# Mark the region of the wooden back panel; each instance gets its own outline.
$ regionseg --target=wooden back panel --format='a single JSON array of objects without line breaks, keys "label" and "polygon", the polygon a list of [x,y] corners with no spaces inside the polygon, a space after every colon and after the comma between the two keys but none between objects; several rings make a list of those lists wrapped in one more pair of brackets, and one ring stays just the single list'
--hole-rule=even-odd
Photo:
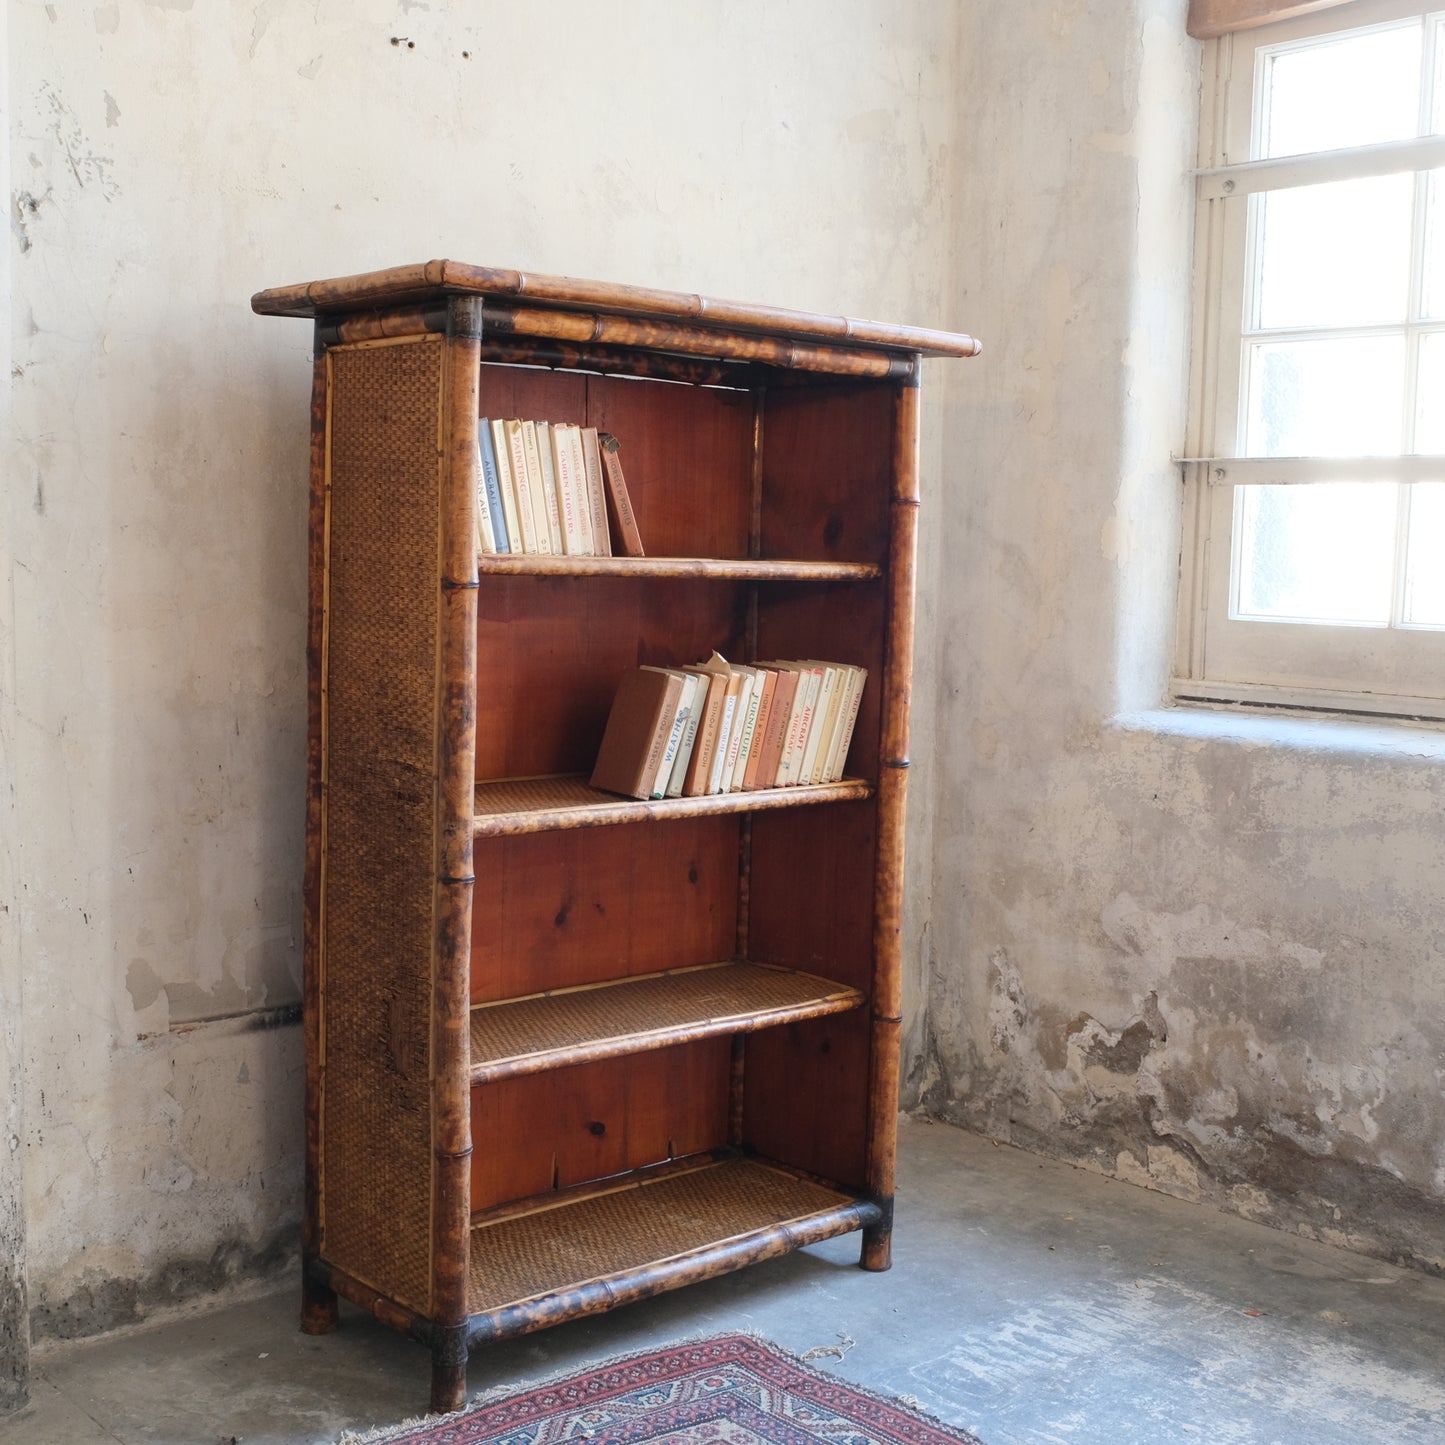
[{"label": "wooden back panel", "polygon": [[475,845],[475,899],[471,973],[474,1003],[731,958],[734,952],[737,926],[739,819],[726,817],[484,839]]},{"label": "wooden back panel", "polygon": [[729,1040],[723,1037],[501,1081],[472,1091],[472,1130],[477,1143],[472,1162],[471,1201],[474,1210],[721,1146],[727,1138]]}]

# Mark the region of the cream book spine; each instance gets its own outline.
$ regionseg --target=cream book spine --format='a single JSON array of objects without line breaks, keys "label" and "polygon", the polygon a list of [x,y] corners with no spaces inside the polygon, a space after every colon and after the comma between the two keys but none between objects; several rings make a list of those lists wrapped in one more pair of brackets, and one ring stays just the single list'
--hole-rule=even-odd
[{"label": "cream book spine", "polygon": [[538,450],[551,555],[563,555],[559,514],[558,490],[553,459],[552,438],[556,427],[547,421],[538,421],[536,425]]},{"label": "cream book spine", "polygon": [[821,676],[805,664],[794,662],[783,664],[799,673],[799,681],[786,749],[780,767],[780,785],[797,785],[801,780],[801,765],[811,724]]},{"label": "cream book spine", "polygon": [[603,473],[597,427],[580,428],[580,438],[583,450],[585,476],[595,555],[610,556],[612,552],[604,488]]},{"label": "cream book spine", "polygon": [[533,511],[533,526],[536,539],[536,551],[541,555],[551,555],[551,535],[547,517],[544,482],[541,469],[537,430],[535,421],[525,420],[521,422],[529,490]]},{"label": "cream book spine", "polygon": [[687,772],[703,718],[710,678],[694,673],[686,673],[693,687],[687,701],[688,715],[664,795],[668,797],[678,797],[682,795]]},{"label": "cream book spine", "polygon": [[839,781],[841,774],[840,746],[850,713],[854,691],[857,685],[860,669],[852,665],[844,665],[845,676],[841,685],[835,725],[829,741],[827,755],[823,761],[820,781],[827,783]]},{"label": "cream book spine", "polygon": [[800,778],[802,782],[811,784],[821,781],[820,766],[826,759],[827,746],[831,740],[831,728],[836,725],[839,684],[843,681],[842,670],[837,664],[815,663],[824,673],[815,710],[813,728],[804,757]]},{"label": "cream book spine", "polygon": [[641,670],[660,672],[679,680],[681,685],[673,717],[666,731],[666,740],[650,790],[650,799],[657,800],[664,797],[685,727],[688,714],[688,701],[694,677],[679,670],[647,666]]},{"label": "cream book spine", "polygon": [[867,668],[854,667],[855,679],[848,702],[846,714],[841,718],[834,765],[834,780],[841,780],[844,774],[849,748],[860,710],[861,701],[868,676]]},{"label": "cream book spine", "polygon": [[720,794],[730,792],[733,779],[746,730],[746,724],[756,681],[754,673],[745,667],[734,667],[733,671],[739,680],[732,731],[717,790]]},{"label": "cream book spine", "polygon": [[586,472],[585,456],[579,426],[569,424],[566,428],[566,438],[572,465],[572,473],[578,500],[577,509],[587,555],[600,555],[596,543],[596,528],[591,516],[590,501]]},{"label": "cream book spine", "polygon": [[532,555],[539,553],[535,521],[536,515],[532,500],[522,421],[510,417],[504,422],[508,447],[523,552]]},{"label": "cream book spine", "polygon": [[749,757],[755,744],[756,728],[763,696],[766,673],[760,668],[744,667],[739,669],[747,675],[750,683],[745,711],[742,716],[742,725],[737,756],[732,766],[728,785],[725,791],[741,791]]},{"label": "cream book spine", "polygon": [[578,491],[571,452],[562,426],[556,426],[552,432],[554,462],[558,480],[558,500],[562,526],[562,542],[565,553],[572,556],[585,555],[584,539],[578,514]]},{"label": "cream book spine", "polygon": [[494,453],[497,461],[499,486],[505,522],[508,534],[510,553],[519,554],[524,550],[516,502],[515,484],[513,480],[509,439],[504,419],[492,419],[489,424],[492,432]]}]

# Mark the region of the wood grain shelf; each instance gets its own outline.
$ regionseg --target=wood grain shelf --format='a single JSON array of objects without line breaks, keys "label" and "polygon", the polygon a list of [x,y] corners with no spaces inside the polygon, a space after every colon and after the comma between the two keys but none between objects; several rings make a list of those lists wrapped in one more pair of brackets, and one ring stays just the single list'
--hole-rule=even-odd
[{"label": "wood grain shelf", "polygon": [[643,975],[498,1002],[473,1005],[470,1016],[471,1055],[470,1078],[473,1085],[622,1054],[639,1052],[720,1034],[741,1033],[851,1009],[865,1001],[862,991],[795,970],[746,962],[727,962]]},{"label": "wood grain shelf", "polygon": [[471,1341],[525,1333],[565,1318],[608,1309],[684,1282],[706,1278],[878,1221],[879,1205],[832,1189],[783,1168],[742,1157],[707,1160],[695,1168],[660,1172],[645,1170],[562,1196],[555,1204],[540,1200],[533,1211],[473,1225],[468,1303]]},{"label": "wood grain shelf", "polygon": [[874,787],[865,780],[850,778],[828,784],[804,785],[694,797],[654,800],[627,799],[589,787],[583,774],[481,782],[475,788],[476,813],[472,835],[483,838],[651,821],[701,817],[864,800],[873,796]]},{"label": "wood grain shelf", "polygon": [[729,580],[821,582],[877,580],[883,571],[875,564],[796,560],[666,557],[505,555],[485,554],[478,556],[479,576],[599,577],[708,578]]}]

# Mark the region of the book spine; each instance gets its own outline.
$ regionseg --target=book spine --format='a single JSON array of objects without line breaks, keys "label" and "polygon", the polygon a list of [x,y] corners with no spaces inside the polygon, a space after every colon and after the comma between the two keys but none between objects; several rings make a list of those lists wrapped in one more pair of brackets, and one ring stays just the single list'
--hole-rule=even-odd
[{"label": "book spine", "polygon": [[553,458],[553,443],[556,427],[545,421],[538,421],[536,425],[539,460],[543,486],[543,494],[551,555],[563,555],[559,514],[558,490]]},{"label": "book spine", "polygon": [[491,550],[497,553],[510,552],[510,542],[507,532],[495,447],[490,422],[484,418],[479,422],[478,439],[482,485],[484,507],[479,506],[479,512],[485,511],[489,523],[493,545]]},{"label": "book spine", "polygon": [[481,443],[479,438],[477,445],[477,497],[476,514],[478,551],[483,554],[495,554],[496,544],[486,497]]},{"label": "book spine", "polygon": [[611,503],[616,526],[615,535],[622,547],[622,556],[645,556],[637,522],[631,504],[620,462],[617,439],[607,433],[599,433],[607,496]]},{"label": "book spine", "polygon": [[677,754],[665,793],[667,797],[681,797],[705,710],[708,687],[707,680],[694,676],[692,692],[689,701],[689,713],[679,745]]},{"label": "book spine", "polygon": [[759,708],[754,723],[753,736],[742,780],[742,789],[750,791],[758,787],[758,773],[766,748],[774,702],[777,695],[778,675],[771,669],[757,668],[761,683]]},{"label": "book spine", "polygon": [[818,755],[824,744],[829,718],[832,714],[833,701],[839,674],[838,668],[822,665],[817,670],[820,674],[818,695],[814,704],[807,740],[799,773],[799,783],[808,784],[818,781],[817,772]]},{"label": "book spine", "polygon": [[551,555],[551,534],[547,518],[545,491],[541,467],[536,424],[530,420],[525,420],[521,423],[524,446],[528,484],[533,511],[533,529],[536,540],[535,550],[542,555]]},{"label": "book spine", "polygon": [[597,428],[589,427],[580,430],[589,505],[592,522],[595,554],[601,556],[612,556],[603,478],[603,472]]},{"label": "book spine", "polygon": [[664,798],[672,770],[687,721],[688,711],[685,700],[688,690],[685,686],[679,703],[653,783],[650,796],[654,800]]},{"label": "book spine", "polygon": [[860,709],[861,701],[868,674],[866,669],[858,668],[856,681],[849,704],[847,716],[840,720],[841,726],[839,746],[834,769],[835,777],[830,780],[837,781],[844,776],[849,748]]},{"label": "book spine", "polygon": [[722,789],[721,779],[726,760],[727,750],[731,739],[732,727],[737,705],[737,692],[730,687],[724,698],[717,745],[709,775],[708,785],[705,791],[710,794],[720,793]]},{"label": "book spine", "polygon": [[594,526],[592,521],[580,427],[570,424],[566,429],[566,441],[570,457],[572,477],[577,498],[577,513],[587,555],[598,555]]},{"label": "book spine", "polygon": [[516,554],[523,552],[523,545],[516,503],[515,486],[512,478],[509,439],[504,420],[494,419],[490,423],[504,515],[504,528],[507,536],[509,552]]},{"label": "book spine", "polygon": [[684,785],[684,796],[697,796],[706,793],[722,715],[725,689],[722,679],[712,674],[705,674],[708,687],[703,721]]},{"label": "book spine", "polygon": [[522,541],[521,552],[536,555],[538,548],[535,526],[535,512],[532,502],[525,444],[521,422],[515,419],[507,419],[505,424],[516,504],[516,510]]},{"label": "book spine", "polygon": [[748,675],[747,694],[747,707],[743,714],[743,721],[736,758],[732,765],[726,792],[741,791],[749,755],[755,741],[757,721],[762,700],[763,674],[755,669],[745,669]]},{"label": "book spine", "polygon": [[577,493],[576,480],[572,472],[572,457],[561,426],[552,428],[554,460],[558,482],[558,499],[561,522],[562,545],[566,555],[582,555],[582,538],[577,515]]}]

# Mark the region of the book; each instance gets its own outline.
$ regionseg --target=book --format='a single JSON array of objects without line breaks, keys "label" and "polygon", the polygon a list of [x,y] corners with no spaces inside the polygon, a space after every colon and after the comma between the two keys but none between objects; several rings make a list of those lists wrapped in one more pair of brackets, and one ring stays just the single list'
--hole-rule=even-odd
[{"label": "book", "polygon": [[819,753],[824,750],[830,727],[836,723],[836,708],[838,684],[842,679],[841,669],[834,665],[818,662],[807,663],[821,673],[820,684],[799,773],[799,783],[809,784],[819,781],[817,774]]},{"label": "book", "polygon": [[704,712],[683,789],[683,796],[698,796],[707,792],[707,785],[717,744],[729,675],[725,665],[721,671],[701,666],[685,670],[702,674],[709,683],[707,696],[703,704]]},{"label": "book", "polygon": [[578,512],[579,490],[574,472],[574,461],[564,426],[559,425],[552,428],[554,462],[558,483],[558,502],[561,519],[562,548],[567,555],[584,555],[584,537]]},{"label": "book", "polygon": [[800,692],[804,694],[804,701],[799,716],[799,726],[790,744],[791,749],[788,761],[790,786],[803,783],[802,765],[810,735],[816,715],[816,707],[823,679],[823,670],[803,662],[790,663],[801,671]]},{"label": "book", "polygon": [[498,478],[509,552],[520,554],[523,550],[522,538],[516,505],[514,484],[512,480],[509,441],[503,420],[493,419],[488,423],[493,442],[493,451],[497,466]]},{"label": "book", "polygon": [[522,542],[521,551],[526,554],[534,555],[538,553],[538,541],[536,533],[536,514],[532,499],[522,422],[516,419],[507,419],[503,422],[508,447],[517,516]]},{"label": "book", "polygon": [[844,775],[849,748],[859,713],[863,691],[868,675],[867,669],[856,665],[852,670],[854,677],[843,711],[840,716],[838,733],[833,746],[830,773],[826,781],[840,781]]},{"label": "book", "polygon": [[755,790],[758,786],[758,771],[765,749],[774,700],[777,696],[778,674],[772,669],[758,666],[757,671],[761,681],[759,706],[754,723],[753,734],[741,782],[741,790]]},{"label": "book", "polygon": [[694,696],[701,685],[697,676],[675,669],[660,669],[680,678],[682,685],[673,726],[669,731],[669,736],[650,795],[654,799],[661,799],[666,796],[690,715]]},{"label": "book", "polygon": [[484,536],[489,536],[491,544],[483,550],[494,553],[506,553],[510,551],[493,438],[489,421],[484,418],[479,421],[478,436],[479,469],[480,481],[478,503],[479,521],[485,520]]},{"label": "book", "polygon": [[729,670],[724,679],[723,703],[714,753],[710,762],[706,787],[702,790],[709,795],[721,792],[721,778],[731,738],[741,678]]},{"label": "book", "polygon": [[484,471],[482,465],[480,439],[477,444],[477,457],[476,540],[479,554],[494,554],[496,549],[495,536],[493,532],[490,514],[486,500]]},{"label": "book", "polygon": [[570,451],[573,478],[577,494],[579,520],[587,555],[596,555],[595,530],[590,513],[590,505],[585,468],[585,460],[581,438],[581,427],[569,424],[566,428],[566,438]]},{"label": "book", "polygon": [[779,662],[771,665],[790,672],[797,677],[796,687],[775,779],[775,786],[796,785],[808,724],[811,718],[810,695],[815,698],[818,679],[812,670],[796,662]]},{"label": "book", "polygon": [[536,423],[530,420],[523,420],[521,424],[529,493],[533,509],[533,530],[536,542],[534,550],[539,554],[551,555],[551,530],[548,522],[543,477],[541,469]]},{"label": "book", "polygon": [[755,680],[753,672],[746,667],[734,666],[732,671],[737,682],[736,704],[726,751],[716,790],[719,794],[731,791],[732,778],[741,751]]},{"label": "book", "polygon": [[665,747],[676,722],[682,680],[679,675],[662,670],[635,667],[624,676],[613,703],[591,779],[591,787],[644,799],[650,797]]},{"label": "book", "polygon": [[553,458],[552,438],[556,425],[544,421],[537,421],[536,426],[539,459],[541,474],[544,503],[551,555],[563,555],[559,514],[558,491]]},{"label": "book", "polygon": [[612,509],[610,520],[613,538],[621,547],[621,555],[641,557],[645,555],[639,529],[630,500],[618,453],[620,445],[612,434],[599,432],[606,495]]},{"label": "book", "polygon": [[763,670],[755,667],[739,667],[748,676],[749,682],[745,689],[747,693],[746,706],[742,714],[742,721],[736,758],[732,765],[723,792],[740,791],[749,755],[754,742],[756,726],[766,675]]},{"label": "book", "polygon": [[689,712],[665,794],[666,797],[678,797],[682,795],[693,752],[706,706],[710,679],[708,675],[684,670],[693,685],[691,696],[688,703]]},{"label": "book", "polygon": [[779,768],[787,737],[796,697],[799,674],[776,664],[765,664],[766,670],[775,676],[775,690],[768,722],[763,737],[753,784],[754,788],[770,788],[777,785]]},{"label": "book", "polygon": [[585,475],[587,486],[588,507],[592,525],[594,554],[601,556],[612,555],[603,478],[603,471],[597,427],[580,428],[580,438],[583,450]]},{"label": "book", "polygon": [[664,668],[647,665],[642,667],[642,671],[663,673],[677,679],[680,685],[674,714],[670,722],[665,719],[666,740],[648,796],[652,799],[659,799],[664,796],[686,721],[688,702],[695,679],[681,670]]}]

